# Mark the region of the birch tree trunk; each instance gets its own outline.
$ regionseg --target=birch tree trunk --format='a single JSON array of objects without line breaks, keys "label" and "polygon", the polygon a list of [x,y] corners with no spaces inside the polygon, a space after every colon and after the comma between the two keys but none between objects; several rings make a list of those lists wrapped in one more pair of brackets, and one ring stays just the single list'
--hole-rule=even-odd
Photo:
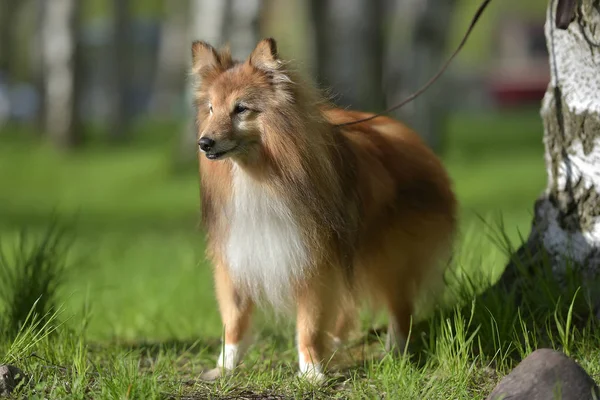
[{"label": "birch tree trunk", "polygon": [[383,0],[311,0],[314,24],[317,55],[317,76],[320,86],[332,89],[335,102],[341,106],[348,106],[366,111],[381,111],[384,107],[384,96],[382,87],[383,55],[383,45],[384,39],[382,23]]},{"label": "birch tree trunk", "polygon": [[45,130],[52,142],[59,147],[70,147],[76,145],[80,140],[81,128],[79,123],[78,108],[79,60],[77,38],[77,31],[79,19],[78,12],[80,2],[76,0],[48,0],[44,3],[45,8],[42,20],[42,44],[44,76],[44,107],[45,113],[44,120]]},{"label": "birch tree trunk", "polygon": [[[566,30],[557,29],[554,24],[557,0],[550,0],[545,28],[550,58],[551,81],[543,100],[541,114],[544,124],[545,156],[548,180],[547,188],[536,203],[532,231],[525,246],[518,251],[514,258],[528,267],[536,263],[542,255],[550,260],[554,275],[560,278],[569,264],[575,265],[584,276],[597,276],[600,260],[600,3],[596,0],[582,0],[576,11],[576,17]],[[498,283],[506,288],[512,287],[518,282],[519,272],[515,262],[511,262]]]}]

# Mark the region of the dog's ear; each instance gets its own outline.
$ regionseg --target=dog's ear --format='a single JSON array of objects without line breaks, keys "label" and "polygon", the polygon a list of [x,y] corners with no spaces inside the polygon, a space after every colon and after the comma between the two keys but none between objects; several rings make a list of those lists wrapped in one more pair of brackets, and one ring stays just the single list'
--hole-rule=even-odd
[{"label": "dog's ear", "polygon": [[265,70],[273,70],[279,67],[280,63],[277,51],[277,46],[276,41],[272,38],[268,38],[260,41],[251,54],[248,60],[249,64],[258,69]]},{"label": "dog's ear", "polygon": [[204,71],[211,70],[222,71],[231,67],[234,63],[231,54],[230,48],[228,44],[223,47],[220,51],[218,51],[208,43],[201,41],[194,41],[192,44],[192,72],[198,74]]},{"label": "dog's ear", "polygon": [[214,68],[218,68],[220,64],[219,56],[216,50],[209,44],[203,41],[194,41],[192,44],[192,72],[197,73],[204,69],[209,67]]}]

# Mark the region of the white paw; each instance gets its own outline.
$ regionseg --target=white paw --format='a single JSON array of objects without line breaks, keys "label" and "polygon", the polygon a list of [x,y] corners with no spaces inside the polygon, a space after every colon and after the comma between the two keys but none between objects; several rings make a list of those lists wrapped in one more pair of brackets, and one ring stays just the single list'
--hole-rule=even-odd
[{"label": "white paw", "polygon": [[232,370],[227,370],[220,367],[219,367],[206,371],[204,371],[200,376],[200,380],[202,380],[208,382],[216,381],[218,379],[224,376],[228,375],[232,373]]},{"label": "white paw", "polygon": [[243,353],[244,348],[236,344],[225,344],[222,349],[221,353],[217,360],[217,367],[226,369],[231,370],[235,368],[238,364],[240,360]]},{"label": "white paw", "polygon": [[311,369],[305,372],[300,371],[298,374],[298,377],[314,385],[316,385],[324,383],[327,379],[326,375],[322,372],[317,370],[318,369]]},{"label": "white paw", "polygon": [[326,380],[326,376],[323,372],[320,363],[304,362],[300,362],[299,367],[300,370],[298,374],[299,377],[313,384],[318,384],[322,383]]}]

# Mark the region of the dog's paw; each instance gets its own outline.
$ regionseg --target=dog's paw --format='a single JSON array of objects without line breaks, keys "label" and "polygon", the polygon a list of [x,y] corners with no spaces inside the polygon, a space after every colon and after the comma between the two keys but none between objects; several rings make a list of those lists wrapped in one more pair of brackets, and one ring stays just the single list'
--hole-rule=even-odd
[{"label": "dog's paw", "polygon": [[224,376],[229,375],[232,371],[218,367],[210,370],[204,371],[200,376],[200,380],[207,382],[211,382],[215,381]]},{"label": "dog's paw", "polygon": [[305,371],[300,371],[297,376],[301,379],[314,385],[318,385],[323,384],[327,380],[327,376],[318,368],[310,368]]}]

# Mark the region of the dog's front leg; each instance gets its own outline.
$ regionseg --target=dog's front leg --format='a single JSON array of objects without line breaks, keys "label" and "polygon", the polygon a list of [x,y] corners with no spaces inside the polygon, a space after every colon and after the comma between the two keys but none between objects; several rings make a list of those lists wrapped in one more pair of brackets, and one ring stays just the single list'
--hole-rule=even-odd
[{"label": "dog's front leg", "polygon": [[221,352],[217,361],[217,368],[209,371],[203,375],[203,379],[210,380],[215,379],[234,370],[241,361],[248,347],[250,340],[250,336],[249,331],[253,307],[253,303],[251,299],[235,288],[232,281],[228,269],[224,264],[217,263],[214,270],[215,285],[218,303],[224,330],[224,334]]},{"label": "dog's front leg", "polygon": [[297,292],[297,341],[299,361],[299,375],[315,383],[319,383],[325,381],[324,366],[324,357],[326,350],[327,330],[332,324],[336,305],[334,301],[336,292],[331,285],[332,280],[328,273],[320,273],[306,281]]}]

